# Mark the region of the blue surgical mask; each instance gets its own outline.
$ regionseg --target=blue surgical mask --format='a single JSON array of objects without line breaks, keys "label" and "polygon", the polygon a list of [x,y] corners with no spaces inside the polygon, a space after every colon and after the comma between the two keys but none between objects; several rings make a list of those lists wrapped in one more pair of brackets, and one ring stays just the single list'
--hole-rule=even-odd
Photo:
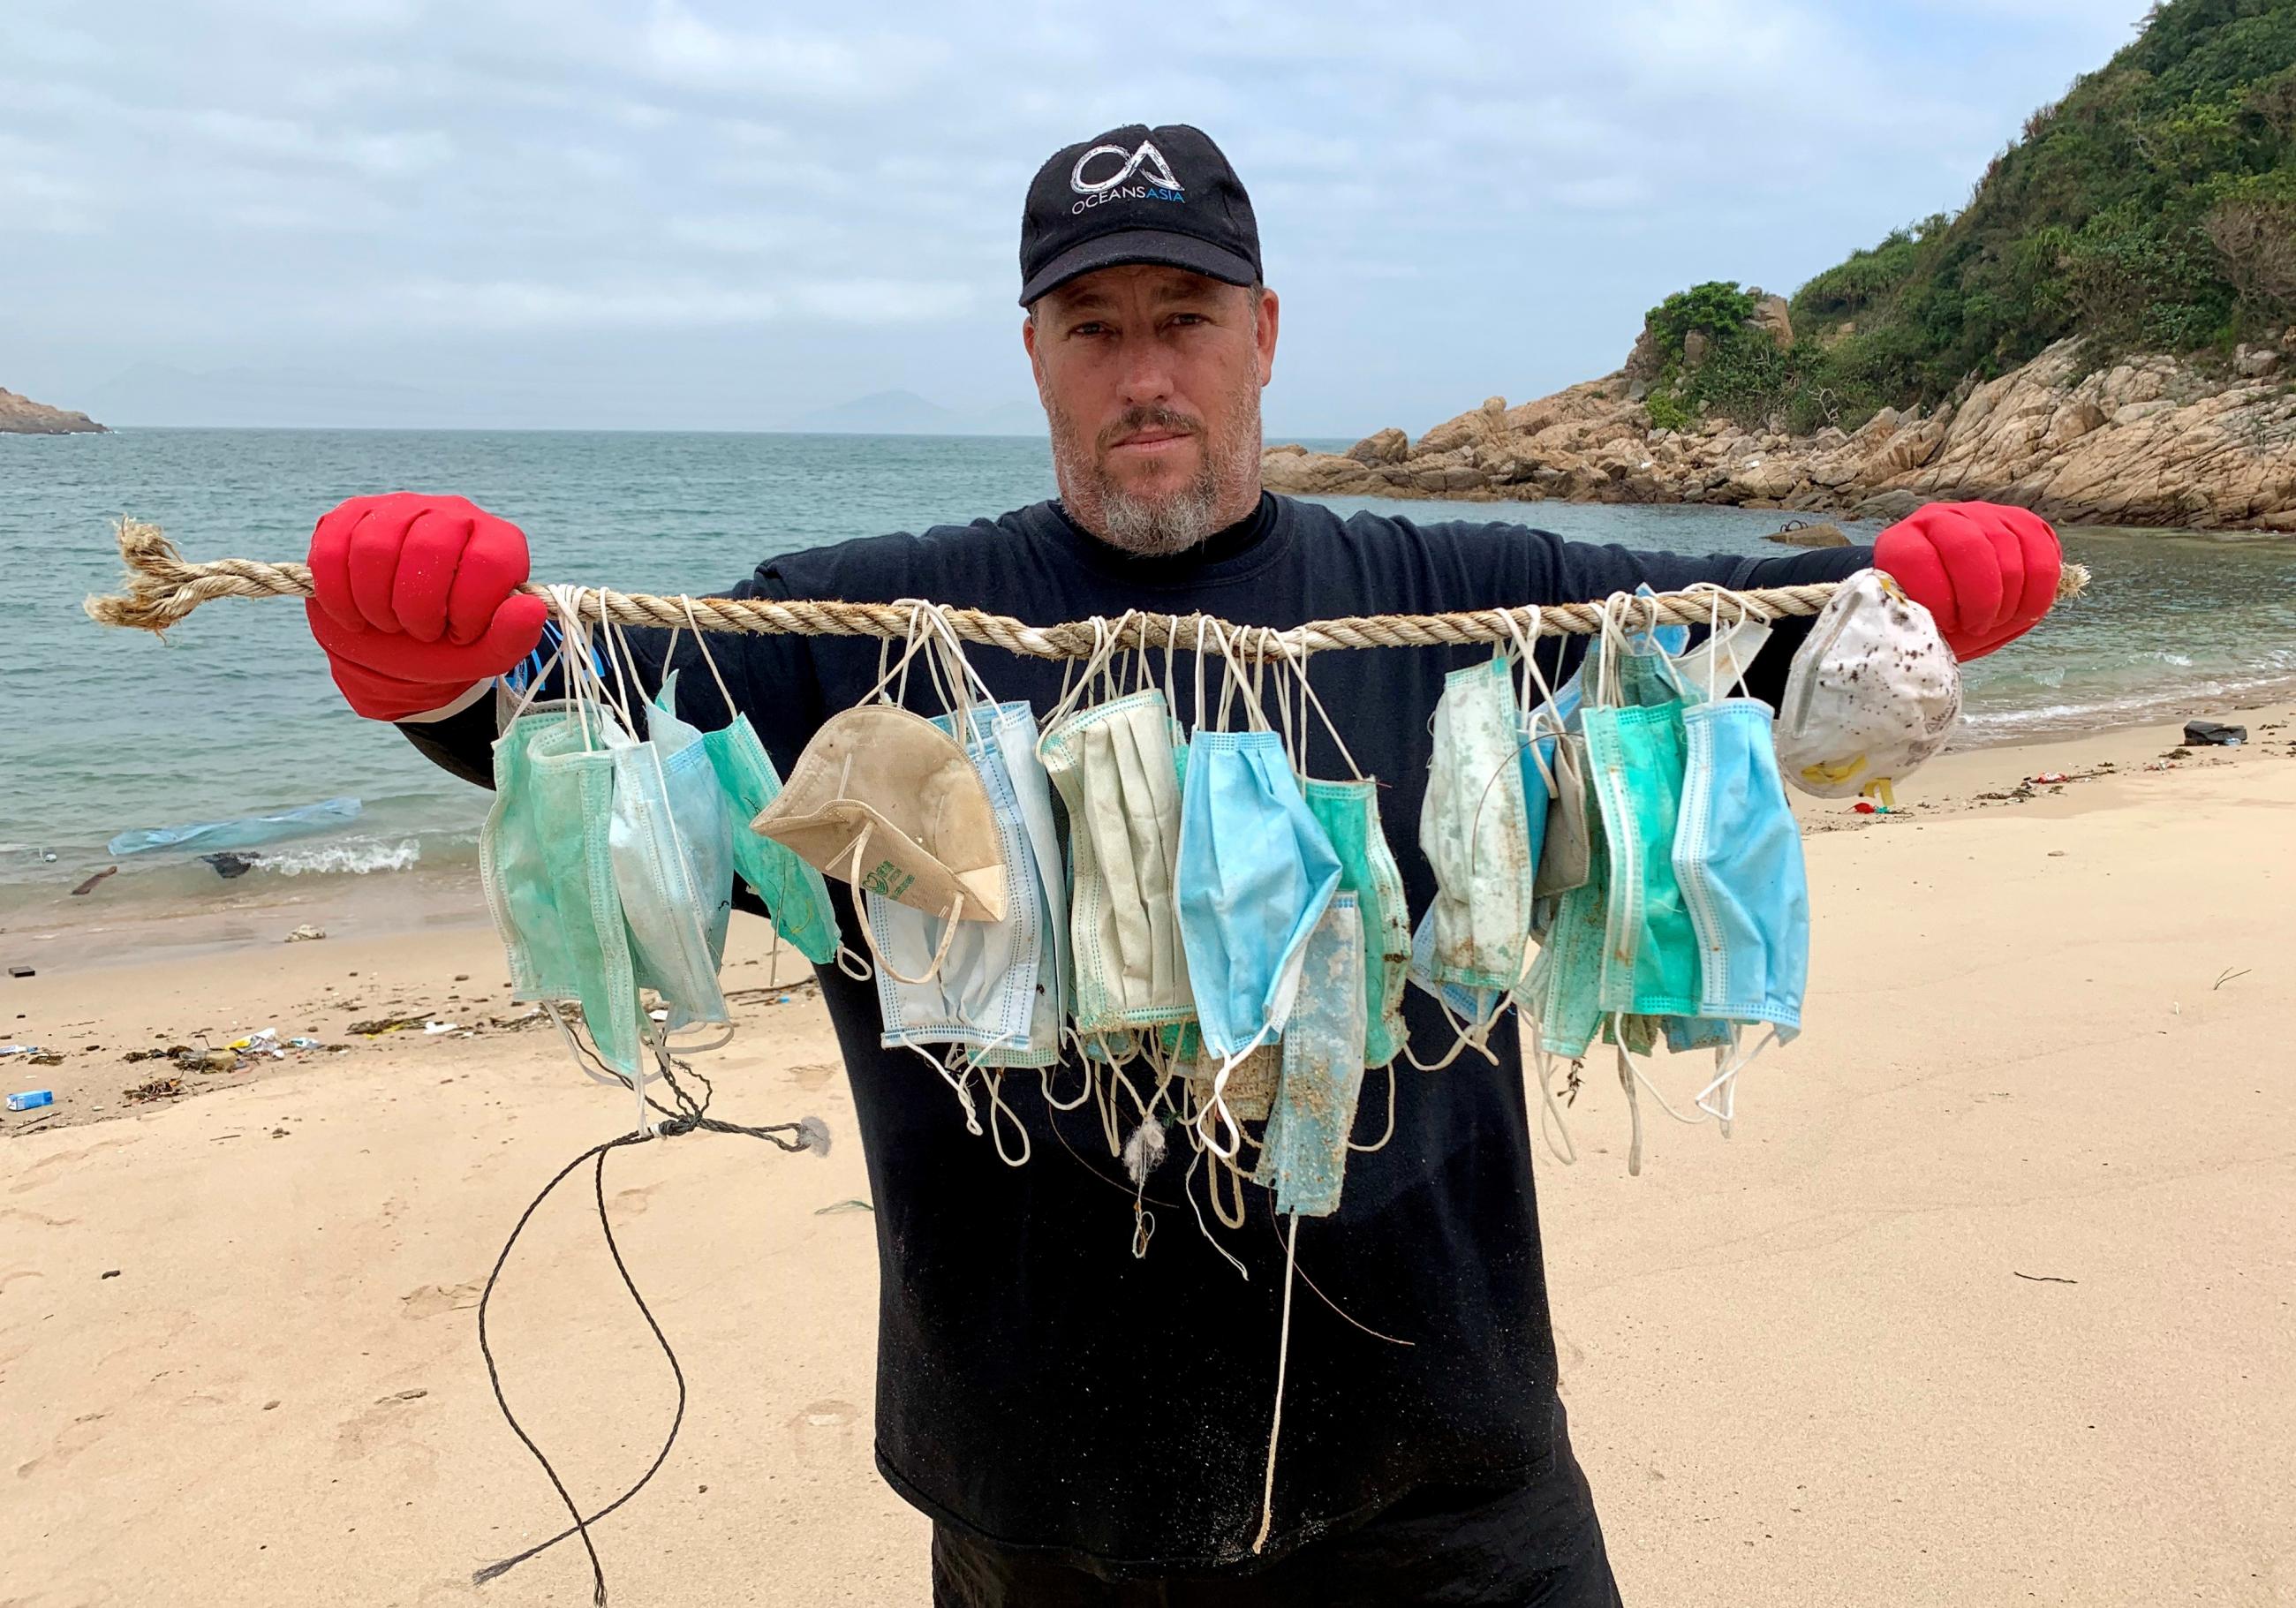
[{"label": "blue surgical mask", "polygon": [[[1807,976],[1809,927],[1808,885],[1800,833],[1788,806],[1773,744],[1772,721],[1767,706],[1752,699],[1731,698],[1698,705],[1685,715],[1689,759],[1672,861],[1702,947],[1700,1016],[1726,1021],[1767,1025],[1782,1043],[1798,1034]],[[1739,1068],[1731,1066],[1717,1082],[1726,1084]]]},{"label": "blue surgical mask", "polygon": [[[872,893],[864,893],[865,914],[880,958],[876,980],[886,1047],[954,1043],[974,1050],[1054,1048],[1032,1043],[1040,979],[1058,980],[1045,926],[1048,906],[1037,869],[1037,851],[1002,744],[996,739],[986,708],[964,717],[942,715],[933,722],[964,743],[988,798],[1009,881],[1004,916],[997,921],[958,921],[953,933],[941,917]],[[1033,764],[1033,723],[1024,704],[1013,707],[1029,727],[1026,739]]]},{"label": "blue surgical mask", "polygon": [[980,1052],[972,1058],[979,1066],[1050,1067],[1060,1061],[1062,1030],[1073,989],[1067,881],[1049,778],[1037,756],[1038,726],[1032,710],[1025,701],[997,704],[988,714],[988,733],[1002,759],[1024,831],[1029,855],[1021,878],[1034,885],[1044,938],[1029,1027],[1023,1038]]},{"label": "blue surgical mask", "polygon": [[1233,1156],[1240,1132],[1218,1097],[1226,1073],[1244,1054],[1281,1034],[1297,996],[1308,939],[1338,887],[1341,866],[1327,836],[1310,811],[1278,735],[1271,730],[1199,731],[1191,742],[1176,880],[1183,947],[1205,1051],[1223,1062],[1206,1119],[1223,1118],[1229,1136],[1225,1147],[1209,1132],[1206,1140],[1222,1158]]},{"label": "blue surgical mask", "polygon": [[[646,708],[647,740],[627,742],[611,719],[601,724],[614,760],[615,789],[610,848],[639,983],[660,995],[671,1032],[706,1023],[730,1029],[731,1015],[718,979],[731,908],[732,825],[700,734],[660,703]],[[675,696],[675,676],[664,689],[665,698]]]}]

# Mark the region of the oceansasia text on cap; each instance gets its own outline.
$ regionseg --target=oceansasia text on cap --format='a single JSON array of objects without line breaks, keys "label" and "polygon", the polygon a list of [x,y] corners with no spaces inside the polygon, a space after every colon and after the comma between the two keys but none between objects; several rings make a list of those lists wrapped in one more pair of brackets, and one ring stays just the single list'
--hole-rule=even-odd
[{"label": "oceansasia text on cap", "polygon": [[1229,283],[1249,285],[1261,279],[1261,258],[1255,219],[1249,198],[1226,158],[1210,137],[1193,127],[1130,125],[1063,149],[1046,161],[1031,182],[1024,209],[1020,250],[1023,307],[1078,275],[1119,265],[1145,263],[1180,267]]}]

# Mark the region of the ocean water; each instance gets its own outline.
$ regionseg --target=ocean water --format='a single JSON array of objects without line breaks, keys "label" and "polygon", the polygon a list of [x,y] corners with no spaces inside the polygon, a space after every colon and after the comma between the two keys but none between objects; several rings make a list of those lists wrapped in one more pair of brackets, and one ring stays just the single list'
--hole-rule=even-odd
[{"label": "ocean water", "polygon": [[[193,557],[300,558],[316,517],[346,495],[401,488],[459,491],[522,525],[535,545],[537,577],[673,593],[723,587],[775,553],[842,538],[996,513],[1051,494],[1054,475],[1042,439],[699,434],[127,430],[102,437],[0,437],[0,570],[9,584],[0,665],[0,930],[127,909],[315,905],[354,882],[373,892],[458,878],[472,860],[486,795],[434,769],[390,729],[361,723],[343,707],[294,603],[226,601],[204,607],[168,640],[94,627],[78,605],[119,576],[111,522],[123,513],[159,523]],[[2296,689],[2296,542],[2185,532],[2070,531],[2069,551],[2095,572],[2091,595],[2033,637],[1971,668],[1965,742],[2220,710]],[[1782,515],[1725,508],[1340,502],[1429,517],[1515,518],[1578,538],[1691,552],[1759,552]],[[348,794],[363,803],[357,819],[263,846],[250,872],[227,883],[193,850],[113,857],[103,846],[119,833],[280,811]],[[66,899],[70,885],[111,864],[121,868],[90,900]]]}]

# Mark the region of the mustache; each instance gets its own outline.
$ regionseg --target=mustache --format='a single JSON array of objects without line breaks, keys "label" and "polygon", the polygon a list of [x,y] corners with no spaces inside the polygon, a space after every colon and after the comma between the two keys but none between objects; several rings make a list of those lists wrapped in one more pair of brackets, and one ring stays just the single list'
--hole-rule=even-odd
[{"label": "mustache", "polygon": [[1186,435],[1201,435],[1203,431],[1202,421],[1172,408],[1158,406],[1144,406],[1129,409],[1099,435],[1096,445],[1101,450],[1106,450],[1134,434],[1151,430]]}]

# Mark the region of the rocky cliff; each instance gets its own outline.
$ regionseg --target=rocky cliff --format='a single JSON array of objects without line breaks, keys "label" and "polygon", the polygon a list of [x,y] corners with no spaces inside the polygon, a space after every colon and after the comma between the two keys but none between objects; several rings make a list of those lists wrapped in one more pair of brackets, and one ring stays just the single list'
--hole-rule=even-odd
[{"label": "rocky cliff", "polygon": [[2080,359],[2079,340],[2060,341],[2019,369],[1961,390],[1932,411],[1884,409],[1851,434],[1832,427],[1801,437],[1756,432],[1712,418],[1679,431],[1653,428],[1628,370],[1511,408],[1497,397],[1410,441],[1400,430],[1384,429],[1336,456],[1280,445],[1265,453],[1264,479],[1270,489],[1316,495],[1653,503],[1692,502],[1895,517],[1930,499],[1983,499],[2026,505],[2055,521],[2296,530],[2296,328],[2276,347],[2242,347],[2227,376],[2164,357],[2132,358],[2091,373]]},{"label": "rocky cliff", "polygon": [[46,406],[0,387],[0,433],[54,434],[102,432],[107,429],[83,414]]}]

